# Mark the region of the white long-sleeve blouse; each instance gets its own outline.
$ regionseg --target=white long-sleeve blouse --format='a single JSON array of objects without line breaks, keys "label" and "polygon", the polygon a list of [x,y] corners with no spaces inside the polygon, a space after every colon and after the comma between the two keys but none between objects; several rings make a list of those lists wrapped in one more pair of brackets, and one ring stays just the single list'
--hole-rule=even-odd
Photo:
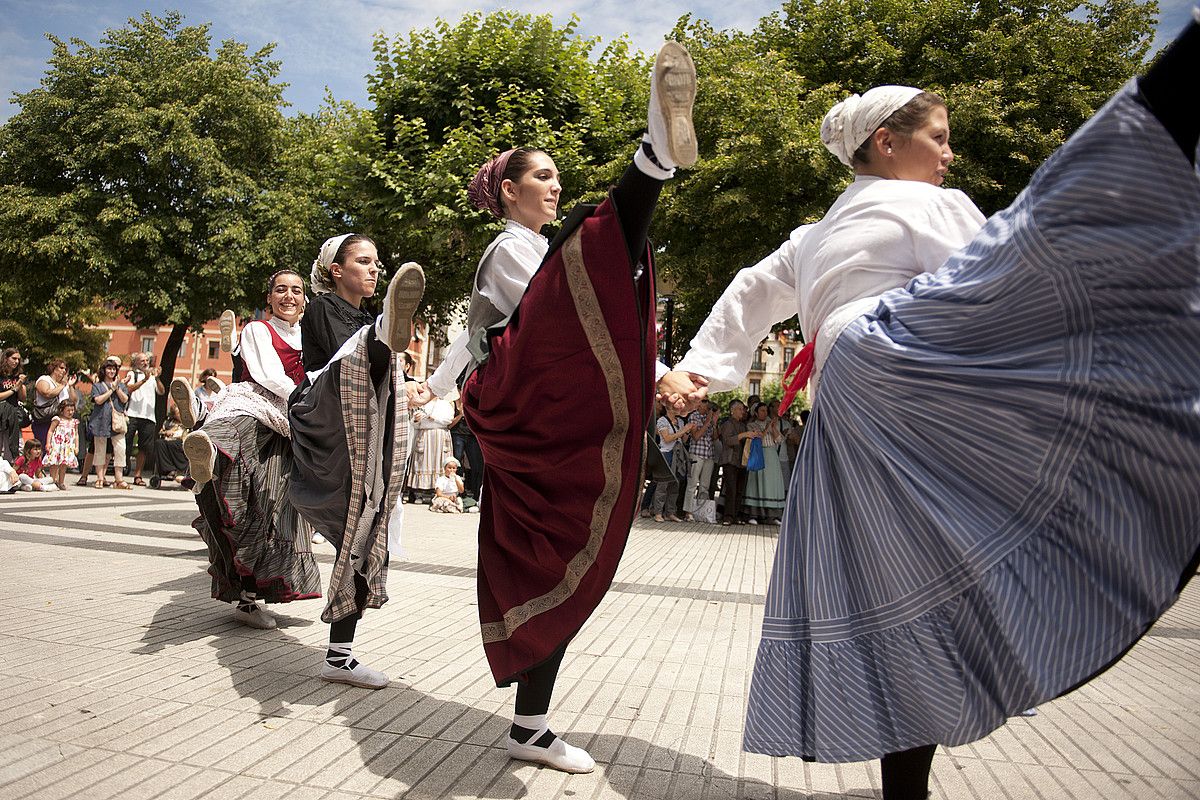
[{"label": "white long-sleeve blouse", "polygon": [[[496,309],[507,316],[514,312],[529,283],[548,251],[549,241],[544,237],[510,218],[502,232],[484,254],[478,266],[475,281],[475,289],[490,301]],[[473,332],[464,330],[447,350],[442,363],[428,380],[429,389],[438,397],[446,397],[456,390],[456,380],[472,359],[467,347]]]},{"label": "white long-sleeve blouse", "polygon": [[296,387],[295,382],[285,373],[283,365],[275,349],[270,333],[266,326],[270,325],[285,343],[297,350],[301,350],[301,328],[299,324],[290,325],[282,320],[273,317],[266,320],[251,322],[244,327],[239,342],[239,354],[254,381],[267,390],[281,398],[285,404]]},{"label": "white long-sleeve blouse", "polygon": [[710,391],[723,391],[737,386],[748,370],[755,351],[774,325],[797,313],[805,341],[811,341],[825,319],[838,307],[905,285],[913,276],[938,269],[950,255],[968,243],[983,225],[985,217],[964,193],[921,182],[858,175],[819,222],[798,227],[780,248],[754,266],[739,271],[691,342],[689,352],[675,368],[708,377]]}]

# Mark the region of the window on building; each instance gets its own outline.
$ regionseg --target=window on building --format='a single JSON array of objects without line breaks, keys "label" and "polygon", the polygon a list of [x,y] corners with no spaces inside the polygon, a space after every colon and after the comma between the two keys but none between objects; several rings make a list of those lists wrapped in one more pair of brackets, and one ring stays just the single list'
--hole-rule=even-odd
[{"label": "window on building", "polygon": [[752,370],[761,371],[765,371],[765,357],[763,349],[759,348],[756,352],[750,368]]},{"label": "window on building", "polygon": [[211,360],[219,357],[220,347],[219,341],[211,341],[207,343],[207,358]]},{"label": "window on building", "polygon": [[783,359],[785,366],[791,363],[795,355],[794,348],[790,347],[785,347],[783,351]]},{"label": "window on building", "polygon": [[748,395],[761,395],[761,384],[759,380],[755,379],[749,381],[749,388]]},{"label": "window on building", "polygon": [[156,337],[152,336],[141,336],[140,341],[140,352],[153,352]]}]

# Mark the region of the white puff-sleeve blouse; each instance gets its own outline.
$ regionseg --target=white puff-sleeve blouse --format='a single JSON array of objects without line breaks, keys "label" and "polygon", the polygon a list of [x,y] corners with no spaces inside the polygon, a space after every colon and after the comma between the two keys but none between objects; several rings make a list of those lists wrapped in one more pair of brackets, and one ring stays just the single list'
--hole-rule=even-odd
[{"label": "white puff-sleeve blouse", "polygon": [[811,341],[825,319],[839,307],[904,285],[916,275],[937,270],[950,255],[968,243],[983,225],[985,217],[964,193],[922,182],[857,176],[819,222],[798,227],[780,248],[754,266],[739,271],[691,342],[690,350],[676,368],[707,377],[711,391],[723,391],[737,386],[745,375],[757,348],[775,324],[797,314],[805,341]]}]

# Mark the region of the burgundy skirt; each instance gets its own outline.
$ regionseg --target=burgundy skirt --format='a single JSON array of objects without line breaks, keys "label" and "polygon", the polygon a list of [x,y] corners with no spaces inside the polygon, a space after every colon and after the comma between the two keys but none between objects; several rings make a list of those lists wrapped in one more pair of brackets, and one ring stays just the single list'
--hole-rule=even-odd
[{"label": "burgundy skirt", "polygon": [[595,208],[544,260],[504,332],[490,338],[490,357],[468,380],[463,390],[465,414],[484,454],[485,478],[479,533],[478,597],[483,642],[497,685],[510,685],[572,638],[599,603],[611,584],[640,500],[644,441],[653,405],[655,355],[654,282],[651,267],[636,281],[612,199]]}]

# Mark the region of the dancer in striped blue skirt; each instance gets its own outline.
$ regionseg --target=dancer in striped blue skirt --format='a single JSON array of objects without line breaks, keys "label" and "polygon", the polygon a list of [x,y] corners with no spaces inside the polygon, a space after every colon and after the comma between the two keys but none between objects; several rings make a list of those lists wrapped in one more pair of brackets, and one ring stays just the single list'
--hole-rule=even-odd
[{"label": "dancer in striped blue skirt", "polygon": [[[799,311],[806,336],[816,334],[813,412],[798,458],[766,603],[764,627],[751,688],[744,746],[748,751],[830,762],[883,758],[884,798],[924,798],[935,744],[957,745],[984,737],[1011,715],[1069,691],[1115,663],[1176,599],[1200,557],[1200,182],[1194,166],[1200,125],[1200,27],[1193,23],[1145,77],[1132,81],[1042,167],[1010,208],[996,215],[938,270],[876,297],[855,296],[854,281],[888,266],[883,261],[847,267],[843,276],[814,274],[821,256],[863,234],[862,226],[838,226],[852,204],[876,234],[897,238],[936,224],[928,210],[952,205],[947,199],[897,203],[904,186],[878,195],[873,217],[856,182],[822,222],[799,230],[780,252],[737,277],[679,366],[720,389],[739,378],[769,324]],[[900,152],[928,148],[940,125],[897,136],[873,115],[835,114],[822,132],[830,148],[884,185],[910,183],[916,171],[885,174]],[[932,149],[912,163],[930,172]],[[756,315],[764,305],[774,309],[770,322]]]}]

